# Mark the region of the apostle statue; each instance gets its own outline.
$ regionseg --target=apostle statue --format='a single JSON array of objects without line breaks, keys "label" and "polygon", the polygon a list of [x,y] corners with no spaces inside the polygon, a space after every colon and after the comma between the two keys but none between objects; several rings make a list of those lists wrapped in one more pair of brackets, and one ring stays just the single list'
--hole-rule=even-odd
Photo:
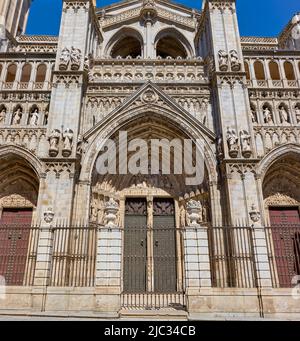
[{"label": "apostle statue", "polygon": [[268,106],[266,106],[263,111],[264,121],[267,124],[272,124],[274,123],[273,120],[272,112],[270,110]]},{"label": "apostle statue", "polygon": [[13,116],[13,120],[12,124],[15,125],[19,125],[21,123],[22,115],[22,110],[19,106],[18,108],[14,114]]},{"label": "apostle statue", "polygon": [[30,120],[29,124],[32,126],[37,126],[39,118],[39,113],[38,108],[35,108],[31,114]]},{"label": "apostle statue", "polygon": [[6,109],[7,108],[3,107],[0,112],[0,124],[5,124],[6,113]]},{"label": "apostle statue", "polygon": [[284,124],[289,123],[289,115],[285,107],[283,105],[279,107],[279,114],[281,123]]}]

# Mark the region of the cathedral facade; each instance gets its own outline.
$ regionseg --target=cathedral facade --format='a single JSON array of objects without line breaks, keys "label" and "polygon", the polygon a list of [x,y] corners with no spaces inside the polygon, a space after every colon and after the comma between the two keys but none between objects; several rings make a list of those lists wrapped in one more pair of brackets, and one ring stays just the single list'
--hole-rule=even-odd
[{"label": "cathedral facade", "polygon": [[[300,31],[300,14],[294,16],[277,38],[240,37],[235,0],[204,0],[201,11],[165,0],[126,0],[98,9],[94,0],[64,0],[59,36],[29,36],[24,34],[31,0],[15,1],[3,0],[0,5],[0,286],[0,312],[40,313],[117,317],[170,317],[186,319],[207,317],[300,318]],[[185,166],[190,162],[196,174],[201,167],[201,182],[186,181],[192,174]],[[158,161],[152,160],[153,140],[158,144]],[[169,172],[164,172],[165,163],[160,160],[169,152]],[[183,156],[182,147],[187,145],[191,144],[190,154]],[[143,163],[148,172],[141,172]]]}]

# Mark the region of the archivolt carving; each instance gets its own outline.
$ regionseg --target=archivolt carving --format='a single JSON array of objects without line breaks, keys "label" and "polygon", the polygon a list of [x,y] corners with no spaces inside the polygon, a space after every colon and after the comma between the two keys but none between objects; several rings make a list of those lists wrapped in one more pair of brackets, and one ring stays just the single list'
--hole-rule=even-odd
[{"label": "archivolt carving", "polygon": [[280,205],[285,206],[295,205],[298,206],[300,205],[300,202],[298,201],[286,194],[280,193],[276,193],[276,194],[269,196],[265,201],[265,205],[270,206],[276,206]]}]

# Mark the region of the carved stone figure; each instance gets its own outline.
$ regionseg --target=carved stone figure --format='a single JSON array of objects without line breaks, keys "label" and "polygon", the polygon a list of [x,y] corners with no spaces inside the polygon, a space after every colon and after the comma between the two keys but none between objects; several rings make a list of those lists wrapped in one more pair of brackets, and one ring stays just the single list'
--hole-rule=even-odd
[{"label": "carved stone figure", "polygon": [[37,108],[35,108],[33,112],[32,111],[29,123],[31,126],[36,126],[38,123],[39,117],[39,113]]},{"label": "carved stone figure", "polygon": [[202,205],[200,201],[192,200],[190,200],[187,204],[187,206],[188,226],[191,227],[199,226],[199,223],[202,223]]},{"label": "carved stone figure", "polygon": [[71,155],[72,151],[72,146],[74,133],[73,132],[71,129],[66,129],[64,133],[63,134],[63,140],[64,144],[62,152],[62,154],[64,157],[68,157]]},{"label": "carved stone figure", "polygon": [[59,61],[59,69],[63,71],[63,70],[67,70],[70,60],[70,51],[69,49],[65,47],[62,51],[61,54]]},{"label": "carved stone figure", "polygon": [[227,133],[227,141],[229,150],[229,154],[232,158],[236,158],[238,154],[239,148],[238,141],[238,137],[235,130],[233,129],[228,128]]},{"label": "carved stone figure", "polygon": [[7,109],[3,108],[0,113],[0,124],[4,124],[5,122],[6,114],[6,110]]},{"label": "carved stone figure", "polygon": [[81,51],[80,49],[77,49],[73,47],[72,46],[70,54],[71,68],[73,70],[78,70],[80,66],[82,56]]},{"label": "carved stone figure", "polygon": [[258,122],[257,118],[257,114],[255,109],[253,108],[251,108],[251,118],[253,123],[257,123]]},{"label": "carved stone figure", "polygon": [[251,149],[251,137],[247,131],[246,130],[242,130],[240,133],[240,138],[242,151],[242,155],[246,158],[249,158],[251,155],[252,154]]},{"label": "carved stone figure", "polygon": [[104,206],[105,218],[106,223],[105,226],[109,228],[116,227],[116,222],[119,209],[119,205],[117,201],[116,201],[112,198],[110,198],[108,202],[106,202]]},{"label": "carved stone figure", "polygon": [[16,112],[15,112],[13,116],[13,120],[12,124],[15,125],[19,125],[21,123],[22,115],[22,109],[20,108],[18,108]]},{"label": "carved stone figure", "polygon": [[54,213],[52,208],[48,208],[47,211],[44,212],[44,221],[48,224],[49,224],[53,221],[55,213],[54,215]]},{"label": "carved stone figure", "polygon": [[295,107],[295,112],[297,123],[300,123],[300,105],[299,105]]},{"label": "carved stone figure", "polygon": [[222,157],[224,155],[223,150],[223,140],[221,135],[220,135],[217,140],[217,152],[219,157]]},{"label": "carved stone figure", "polygon": [[289,115],[287,111],[284,106],[280,106],[279,108],[279,112],[280,118],[282,124],[286,124],[289,123]]},{"label": "carved stone figure", "polygon": [[221,50],[218,52],[219,62],[219,67],[221,71],[227,71],[228,69],[228,55],[225,50]]},{"label": "carved stone figure", "polygon": [[60,137],[61,137],[61,133],[60,130],[56,129],[54,129],[50,135],[48,140],[49,140],[50,147],[49,150],[49,154],[51,157],[55,157],[58,155],[59,149],[58,149]]},{"label": "carved stone figure", "polygon": [[272,112],[270,111],[269,107],[265,107],[263,111],[264,121],[264,123],[269,124],[274,124]]},{"label": "carved stone figure", "polygon": [[231,70],[234,71],[240,71],[241,67],[241,64],[239,60],[238,54],[236,50],[231,50],[229,54],[230,54]]},{"label": "carved stone figure", "polygon": [[185,227],[186,225],[186,211],[184,206],[183,203],[180,207],[180,225],[181,227]]}]

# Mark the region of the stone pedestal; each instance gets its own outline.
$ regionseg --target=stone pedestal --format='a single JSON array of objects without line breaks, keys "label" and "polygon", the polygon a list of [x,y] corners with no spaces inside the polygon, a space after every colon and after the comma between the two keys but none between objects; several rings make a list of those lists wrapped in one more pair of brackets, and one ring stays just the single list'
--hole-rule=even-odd
[{"label": "stone pedestal", "polygon": [[39,236],[37,252],[37,257],[34,278],[34,286],[32,290],[32,309],[39,311],[44,311],[45,305],[45,300],[47,291],[47,287],[49,284],[50,275],[51,267],[52,249],[53,235],[52,229],[50,225],[41,227]]},{"label": "stone pedestal", "polygon": [[108,227],[106,226],[99,229],[98,233],[97,242],[96,278],[96,310],[103,312],[116,312],[120,310],[121,306],[121,284],[122,248],[122,230],[118,227]]},{"label": "stone pedestal", "polygon": [[184,252],[186,288],[187,302],[189,308],[192,304],[192,300],[195,295],[196,294],[200,295],[201,288],[211,288],[211,280],[210,261],[209,257],[208,234],[207,227],[199,225],[195,227],[186,227],[183,234],[184,238]]}]

